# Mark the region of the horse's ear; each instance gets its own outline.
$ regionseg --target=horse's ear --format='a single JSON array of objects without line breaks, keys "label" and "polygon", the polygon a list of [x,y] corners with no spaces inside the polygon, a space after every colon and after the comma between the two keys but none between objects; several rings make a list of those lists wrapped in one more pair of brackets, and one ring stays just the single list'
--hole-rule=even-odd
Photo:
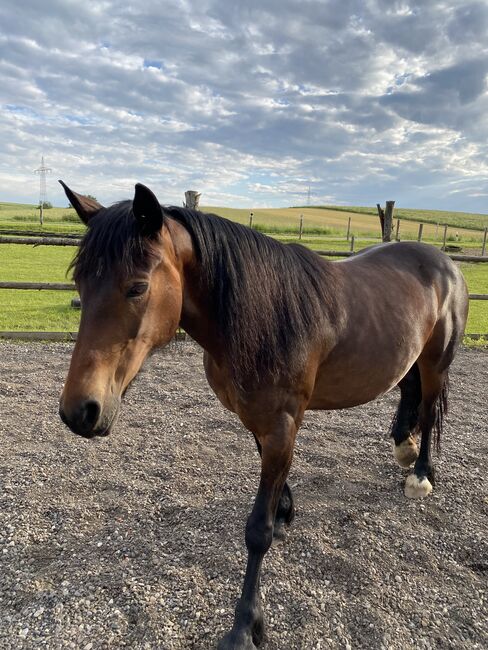
[{"label": "horse's ear", "polygon": [[67,197],[73,207],[82,221],[87,225],[93,216],[94,216],[104,207],[93,198],[81,195],[73,191],[61,180],[58,181],[63,187]]},{"label": "horse's ear", "polygon": [[135,193],[133,201],[133,212],[138,224],[140,230],[143,235],[148,236],[152,235],[159,231],[163,224],[163,212],[160,204],[157,198],[151,190],[142,184],[139,183],[135,185]]}]

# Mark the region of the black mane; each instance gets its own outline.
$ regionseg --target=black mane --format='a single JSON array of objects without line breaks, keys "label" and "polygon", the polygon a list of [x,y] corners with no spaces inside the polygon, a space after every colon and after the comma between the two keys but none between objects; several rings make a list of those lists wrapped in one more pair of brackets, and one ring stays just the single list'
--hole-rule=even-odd
[{"label": "black mane", "polygon": [[270,373],[272,378],[288,377],[293,373],[294,361],[299,361],[313,338],[318,337],[323,330],[325,314],[331,323],[336,320],[335,295],[336,290],[333,266],[308,249],[298,244],[283,244],[247,227],[214,215],[177,207],[165,207],[165,214],[183,225],[190,235],[201,266],[203,288],[208,291],[210,304],[215,313],[223,346],[227,351],[235,382],[240,385],[248,379]]},{"label": "black mane", "polygon": [[[164,215],[180,223],[190,233],[197,258],[201,265],[201,288],[208,293],[209,309],[213,310],[223,347],[227,352],[235,383],[242,386],[248,380],[265,374],[278,381],[280,376],[290,377],[296,362],[304,361],[303,356],[312,339],[323,333],[324,315],[333,323],[337,314],[335,295],[337,289],[332,265],[297,243],[285,245],[254,230],[215,215],[177,207],[163,207]],[[132,201],[125,201],[103,210],[92,219],[72,265],[74,281],[101,276],[114,270],[126,276],[132,275],[137,269],[150,267],[154,254],[151,239],[145,238],[139,233],[132,211]]]}]

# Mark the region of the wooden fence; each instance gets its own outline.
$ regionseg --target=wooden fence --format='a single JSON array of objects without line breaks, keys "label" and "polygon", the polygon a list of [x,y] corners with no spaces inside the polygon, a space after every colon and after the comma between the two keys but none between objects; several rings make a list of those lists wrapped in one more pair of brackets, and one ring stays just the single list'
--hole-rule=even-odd
[{"label": "wooden fence", "polygon": [[[53,233],[46,234],[32,233],[36,236],[27,236],[23,231],[21,236],[0,236],[0,244],[18,244],[36,246],[42,245],[57,246],[79,246],[80,236],[60,236]],[[0,331],[0,339],[45,340],[76,340],[76,332],[28,332]],[[40,290],[71,291],[75,290],[75,285],[71,283],[26,282],[0,281],[0,289],[21,290]],[[358,254],[353,250],[355,241],[352,237],[352,245],[350,251],[316,250],[317,254],[327,257],[348,257]],[[456,261],[460,261],[481,263],[488,262],[488,256],[480,256],[449,254],[450,258]],[[488,294],[469,294],[469,300],[488,300]],[[488,334],[467,334],[468,338],[476,339],[488,337]]]}]

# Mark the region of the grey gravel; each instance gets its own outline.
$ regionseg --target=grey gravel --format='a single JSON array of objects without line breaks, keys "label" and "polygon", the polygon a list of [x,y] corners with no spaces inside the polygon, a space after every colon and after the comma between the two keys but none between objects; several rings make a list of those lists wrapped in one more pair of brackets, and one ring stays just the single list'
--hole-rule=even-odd
[{"label": "grey gravel", "polygon": [[[188,341],[153,356],[128,394],[114,434],[90,442],[69,434],[57,417],[57,400],[69,361],[71,344],[0,343],[0,648],[97,649],[106,648],[168,649],[211,648],[229,627],[245,566],[244,525],[257,485],[259,465],[254,443],[239,421],[218,403],[205,381],[199,348]],[[290,479],[297,500],[298,514],[284,541],[274,545],[266,558],[261,592],[267,624],[266,650],[323,649],[488,648],[488,534],[486,474],[488,455],[488,353],[463,349],[456,360],[451,379],[451,411],[440,457],[436,462],[438,483],[432,496],[420,503],[403,497],[404,472],[394,464],[387,432],[397,394],[349,411],[307,414],[298,442]]]}]

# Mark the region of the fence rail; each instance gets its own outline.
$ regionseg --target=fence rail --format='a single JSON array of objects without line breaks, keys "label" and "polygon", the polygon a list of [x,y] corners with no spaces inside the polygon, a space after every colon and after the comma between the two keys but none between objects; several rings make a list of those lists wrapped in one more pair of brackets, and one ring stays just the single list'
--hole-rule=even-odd
[{"label": "fence rail", "polygon": [[82,237],[82,235],[78,233],[66,233],[54,232],[42,231],[44,232],[36,231],[21,230],[5,229],[0,229],[0,235],[10,236],[33,237],[39,237],[46,238],[44,237],[62,238],[75,239],[80,240]]},{"label": "fence rail", "polygon": [[41,283],[33,282],[0,282],[0,289],[30,290],[75,290],[76,288],[73,283],[59,283],[39,282]]},{"label": "fence rail", "polygon": [[[63,236],[47,233],[30,237],[28,232],[15,231],[15,235],[19,232],[21,236],[0,236],[0,244],[22,244],[26,245],[79,246],[80,236],[70,234]],[[10,331],[0,331],[0,339],[26,340],[35,341],[43,340],[58,341],[76,341],[77,332],[32,332]],[[8,282],[0,282],[0,289],[27,290],[75,291],[77,287],[72,283],[28,282]],[[347,258],[358,254],[354,251],[314,250],[318,255],[326,257],[340,257]],[[488,262],[488,256],[481,256],[450,254],[449,257],[455,261],[476,262]],[[469,294],[469,300],[488,300],[488,294]],[[487,334],[465,334],[467,338],[475,340],[486,338]]]},{"label": "fence rail", "polygon": [[78,246],[80,239],[71,239],[63,237],[14,237],[0,236],[0,244],[21,244],[37,246],[40,245],[63,246]]},{"label": "fence rail", "polygon": [[[80,239],[69,239],[65,237],[10,237],[0,236],[0,244],[20,244],[37,246],[40,245],[65,246],[78,246]],[[488,262],[488,256],[465,255],[445,253],[454,261],[460,261],[480,263]],[[319,255],[329,257],[348,257],[356,255],[359,251],[352,251],[314,250]]]},{"label": "fence rail", "polygon": [[[77,289],[74,283],[50,283],[46,282],[42,283],[30,282],[0,282],[0,289],[27,290],[40,290],[63,291],[73,291]],[[469,294],[469,300],[488,300],[488,294]]]}]

